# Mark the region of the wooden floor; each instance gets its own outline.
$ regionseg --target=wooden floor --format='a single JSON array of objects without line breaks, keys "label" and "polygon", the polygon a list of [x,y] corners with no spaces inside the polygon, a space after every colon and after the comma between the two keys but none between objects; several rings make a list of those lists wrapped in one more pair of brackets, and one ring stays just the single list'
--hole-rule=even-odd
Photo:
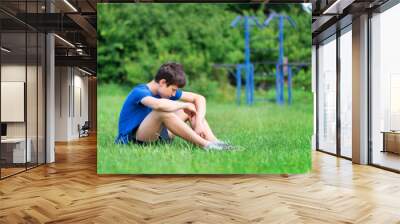
[{"label": "wooden floor", "polygon": [[1,168],[1,177],[3,178],[17,173],[22,172],[26,170],[25,167],[21,168],[17,167],[19,168]]},{"label": "wooden floor", "polygon": [[400,223],[400,175],[369,166],[352,165],[351,162],[318,152],[313,152],[313,172],[305,175],[223,175],[190,176],[170,175],[147,176],[129,175],[100,176],[96,175],[96,142],[94,137],[67,144],[57,144],[56,153],[56,163],[39,167],[21,174],[0,181],[0,223],[178,223],[375,223]]},{"label": "wooden floor", "polygon": [[25,167],[25,164],[19,164],[18,167],[11,167],[1,168],[1,178],[5,178],[9,176],[14,175],[18,173],[23,172],[27,169],[32,169],[36,167],[37,166],[36,162],[35,164],[29,164],[28,162],[27,167]]}]

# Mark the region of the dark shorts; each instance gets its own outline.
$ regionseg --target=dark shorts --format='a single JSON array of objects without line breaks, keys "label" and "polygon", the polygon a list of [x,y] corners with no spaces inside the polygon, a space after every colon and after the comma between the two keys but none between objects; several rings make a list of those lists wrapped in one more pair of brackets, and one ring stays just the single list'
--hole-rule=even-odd
[{"label": "dark shorts", "polygon": [[158,143],[170,143],[174,140],[173,139],[169,137],[168,133],[168,129],[164,126],[162,124],[160,134],[159,139],[154,142],[147,142],[141,141],[136,139],[136,133],[137,129],[134,130],[130,136],[129,134],[128,140],[133,143],[142,145]]}]

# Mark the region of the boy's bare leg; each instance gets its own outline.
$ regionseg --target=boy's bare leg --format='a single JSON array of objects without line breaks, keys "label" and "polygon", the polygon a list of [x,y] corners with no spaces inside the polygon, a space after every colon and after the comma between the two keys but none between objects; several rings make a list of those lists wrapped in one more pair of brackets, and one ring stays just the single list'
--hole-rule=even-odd
[{"label": "boy's bare leg", "polygon": [[[187,115],[183,110],[179,110],[174,112],[180,119],[186,123],[189,119],[189,115]],[[175,135],[169,130],[168,129],[168,134],[171,139],[175,137]]]},{"label": "boy's bare leg", "polygon": [[136,133],[136,139],[139,140],[149,142],[157,140],[159,136],[162,123],[173,133],[197,145],[202,147],[206,146],[209,142],[201,137],[196,133],[179,117],[173,112],[167,112],[157,111],[153,110],[143,121],[139,127]]},{"label": "boy's bare leg", "polygon": [[[204,119],[203,126],[205,130],[205,134],[204,139],[208,140],[209,141],[216,141],[218,140],[213,133],[206,119]],[[179,110],[174,113],[179,117],[179,118],[185,122],[189,120],[189,116],[182,110]],[[174,137],[173,133],[170,133],[169,131],[169,135],[172,139]],[[193,129],[195,128],[194,125],[195,124],[191,124]],[[195,123],[195,121],[193,118],[193,123]]]},{"label": "boy's bare leg", "polygon": [[[203,126],[205,130],[205,134],[204,139],[205,139],[209,141],[216,141],[218,140],[212,131],[206,119],[204,119]],[[189,120],[189,116],[182,110],[177,110],[179,111],[174,112],[182,121],[186,122]],[[195,123],[195,119],[192,119],[193,124],[191,124],[193,130],[195,128],[194,123]],[[171,139],[172,138],[174,137],[174,134],[169,131],[169,135]]]},{"label": "boy's bare leg", "polygon": [[[203,122],[204,134],[205,134],[204,139],[208,140],[209,141],[216,141],[218,140],[213,133],[206,119],[205,118]],[[193,119],[192,122],[195,123],[196,123],[195,119]],[[195,129],[195,126],[193,126],[193,129]]]},{"label": "boy's bare leg", "polygon": [[204,119],[203,126],[205,130],[205,139],[207,139],[209,141],[216,141],[218,140],[212,131],[206,119]]}]

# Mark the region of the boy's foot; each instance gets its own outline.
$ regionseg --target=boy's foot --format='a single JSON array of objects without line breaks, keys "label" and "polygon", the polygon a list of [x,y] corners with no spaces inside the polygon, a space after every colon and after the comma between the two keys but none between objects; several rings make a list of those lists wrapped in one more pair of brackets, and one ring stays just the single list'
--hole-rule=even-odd
[{"label": "boy's foot", "polygon": [[215,143],[215,144],[223,146],[229,149],[231,149],[235,148],[233,145],[226,141],[218,140],[212,142]]},{"label": "boy's foot", "polygon": [[220,141],[213,141],[215,142],[210,142],[209,144],[204,147],[204,149],[209,150],[229,150],[234,148],[233,146],[227,143]]}]

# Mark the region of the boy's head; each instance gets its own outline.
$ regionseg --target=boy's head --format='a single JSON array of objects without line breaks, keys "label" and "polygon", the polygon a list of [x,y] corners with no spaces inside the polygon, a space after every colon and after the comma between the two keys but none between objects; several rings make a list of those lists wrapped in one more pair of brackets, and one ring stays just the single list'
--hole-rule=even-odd
[{"label": "boy's head", "polygon": [[182,88],[184,87],[186,83],[186,79],[182,64],[171,62],[161,65],[156,75],[154,80],[159,84],[158,94],[163,98],[168,98],[174,96],[178,88]]}]

